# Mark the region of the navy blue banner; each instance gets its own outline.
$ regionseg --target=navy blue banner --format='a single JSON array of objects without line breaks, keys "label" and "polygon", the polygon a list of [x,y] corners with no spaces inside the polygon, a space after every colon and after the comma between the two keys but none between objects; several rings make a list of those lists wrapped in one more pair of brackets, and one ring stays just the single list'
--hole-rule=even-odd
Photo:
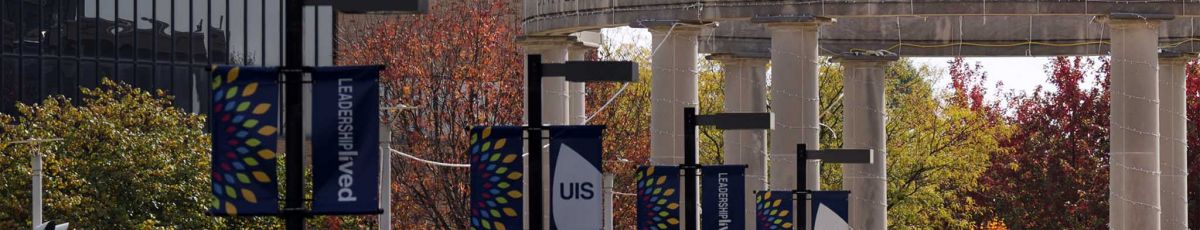
[{"label": "navy blue banner", "polygon": [[470,173],[470,191],[469,212],[472,229],[524,229],[523,220],[523,161],[521,157],[523,153],[523,128],[515,126],[497,126],[495,127],[475,127],[470,130],[470,147],[469,151]]},{"label": "navy blue banner", "polygon": [[376,213],[380,211],[378,199],[380,166],[379,161],[379,66],[362,66],[358,67],[320,67],[313,70],[312,107],[313,178],[314,188],[312,211],[319,214],[353,214]]},{"label": "navy blue banner", "polygon": [[820,229],[850,229],[848,222],[848,203],[849,191],[813,191],[812,196],[811,219],[814,226],[820,226]]},{"label": "navy blue banner", "polygon": [[220,66],[212,68],[212,134],[212,155],[211,164],[212,190],[216,199],[210,205],[210,213],[216,215],[255,215],[274,214],[278,212],[276,168],[276,146],[278,138],[278,81],[279,74],[276,68]]},{"label": "navy blue banner", "polygon": [[793,195],[792,191],[759,191],[756,195],[756,215],[757,229],[762,230],[773,230],[794,229],[793,204]]},{"label": "navy blue banner", "polygon": [[706,229],[720,229],[739,230],[747,227],[744,213],[745,207],[745,182],[744,173],[747,165],[707,165],[701,168],[701,211],[701,225]]},{"label": "navy blue banner", "polygon": [[550,174],[551,182],[551,229],[603,229],[602,169],[602,141],[604,126],[549,126],[551,170]]},{"label": "navy blue banner", "polygon": [[639,166],[635,175],[637,199],[637,230],[679,230],[681,218],[680,210],[680,169],[676,166]]}]

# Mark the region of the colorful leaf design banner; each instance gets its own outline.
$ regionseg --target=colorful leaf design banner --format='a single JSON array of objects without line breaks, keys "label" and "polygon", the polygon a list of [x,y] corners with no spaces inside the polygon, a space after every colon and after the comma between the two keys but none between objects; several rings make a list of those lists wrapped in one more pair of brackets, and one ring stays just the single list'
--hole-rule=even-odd
[{"label": "colorful leaf design banner", "polygon": [[603,131],[606,126],[549,126],[550,137],[551,167],[551,224],[550,229],[603,229],[603,201],[601,196]]},{"label": "colorful leaf design banner", "polygon": [[757,229],[762,230],[769,230],[794,229],[793,219],[793,197],[791,191],[760,191],[756,193],[756,213]]},{"label": "colorful leaf design banner", "polygon": [[521,156],[523,152],[523,131],[521,127],[511,126],[497,126],[493,127],[473,127],[470,131],[470,196],[470,225],[472,230],[481,229],[495,229],[499,230],[524,228],[523,223],[523,174],[524,166]]},{"label": "colorful leaf design banner", "polygon": [[276,167],[276,149],[278,134],[277,98],[279,94],[277,80],[279,76],[277,69],[272,68],[223,66],[214,66],[212,70],[212,160],[211,165],[212,188],[215,199],[210,206],[210,213],[217,215],[260,215],[273,214],[278,213]]},{"label": "colorful leaf design banner", "polygon": [[313,70],[312,109],[313,182],[314,188],[312,212],[319,214],[364,214],[380,212],[379,197],[380,156],[379,139],[379,66],[347,66],[343,67],[320,67]]},{"label": "colorful leaf design banner", "polygon": [[747,165],[707,165],[701,168],[701,211],[701,226],[707,229],[720,229],[737,230],[746,228],[745,207],[745,180],[744,173]]},{"label": "colorful leaf design banner", "polygon": [[637,230],[675,230],[680,229],[680,185],[680,169],[676,166],[639,166],[635,175],[637,198]]},{"label": "colorful leaf design banner", "polygon": [[812,196],[810,217],[814,226],[820,226],[820,229],[850,229],[848,222],[848,203],[849,191],[813,191]]}]

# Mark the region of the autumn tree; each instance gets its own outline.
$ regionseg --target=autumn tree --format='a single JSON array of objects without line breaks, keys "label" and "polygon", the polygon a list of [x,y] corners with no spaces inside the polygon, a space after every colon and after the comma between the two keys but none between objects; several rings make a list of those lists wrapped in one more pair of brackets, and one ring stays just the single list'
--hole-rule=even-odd
[{"label": "autumn tree", "polygon": [[[384,120],[393,128],[392,148],[425,159],[442,162],[467,163],[467,127],[477,125],[521,125],[523,85],[520,50],[513,40],[519,33],[519,26],[514,23],[511,1],[497,0],[464,0],[460,1],[433,1],[427,14],[396,16],[364,16],[355,23],[343,23],[337,63],[345,65],[385,64],[387,68],[382,74],[383,96],[382,107],[412,106],[416,109],[387,111]],[[468,169],[432,165],[397,157],[393,159],[393,225],[422,229],[466,229],[468,225]]]},{"label": "autumn tree", "polygon": [[[887,163],[888,227],[910,229],[967,229],[975,226],[975,220],[983,208],[967,194],[980,189],[975,182],[987,165],[988,156],[999,150],[997,138],[1006,134],[1010,128],[998,119],[996,103],[982,100],[987,91],[982,84],[986,75],[976,66],[967,66],[961,59],[949,69],[952,85],[940,92],[934,85],[940,73],[931,67],[918,65],[907,59],[901,59],[888,67],[883,78],[885,87],[885,104],[888,120],[885,126],[888,156]],[[840,65],[822,62],[821,70],[822,148],[842,148],[843,106],[842,101],[843,73]],[[822,166],[823,188],[841,189],[841,167],[833,164]]]},{"label": "autumn tree", "polygon": [[1038,86],[1030,95],[1013,95],[1010,100],[1012,113],[1007,119],[1017,128],[1012,136],[1001,140],[1001,145],[1011,151],[993,155],[986,173],[979,180],[985,189],[974,195],[982,204],[990,208],[989,217],[1001,220],[1009,227],[1023,229],[1089,229],[1106,228],[1108,220],[1108,172],[1109,126],[1108,61],[1102,58],[1054,57],[1048,66],[1050,90]]}]

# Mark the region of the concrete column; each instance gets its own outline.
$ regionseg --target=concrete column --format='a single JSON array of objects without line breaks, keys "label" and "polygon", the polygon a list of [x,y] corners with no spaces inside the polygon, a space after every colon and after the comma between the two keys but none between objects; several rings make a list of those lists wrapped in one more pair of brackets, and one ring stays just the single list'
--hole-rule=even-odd
[{"label": "concrete column", "polygon": [[873,164],[843,164],[843,190],[850,190],[849,207],[850,225],[852,229],[887,229],[887,181],[886,158],[887,154],[885,124],[886,111],[884,95],[885,89],[884,83],[885,71],[891,62],[897,60],[896,56],[845,55],[834,59],[844,67],[844,109],[843,148],[854,149],[874,149]]},{"label": "concrete column", "polygon": [[[569,106],[568,113],[568,124],[575,125],[584,125],[587,118],[586,111],[586,89],[585,83],[579,82],[568,82],[568,102]],[[584,61],[586,54],[595,49],[593,48],[579,44],[575,44],[569,50],[569,61]]]},{"label": "concrete column", "polygon": [[[771,107],[776,117],[775,128],[772,132],[770,145],[770,185],[772,190],[787,190],[796,189],[796,144],[805,143],[810,150],[819,149],[819,86],[818,76],[819,72],[818,31],[821,25],[833,22],[833,19],[808,16],[777,16],[775,17],[756,17],[750,21],[758,23],[765,23],[771,34],[772,87],[770,92],[772,100]],[[811,160],[807,162],[806,180],[808,184],[803,186],[812,190],[820,190],[819,161]]]},{"label": "concrete column", "polygon": [[[766,74],[767,55],[740,55],[718,54],[709,56],[708,59],[720,61],[725,73],[724,91],[725,95],[724,112],[767,112],[766,105]],[[760,191],[767,190],[766,171],[767,152],[766,130],[729,130],[724,132],[724,164],[741,164],[749,166],[745,172],[746,182],[744,202],[748,204],[754,204],[754,191]],[[755,210],[754,205],[747,205],[744,215],[747,221],[745,229],[754,229]]]},{"label": "concrete column", "polygon": [[1111,52],[1111,96],[1110,129],[1112,133],[1110,170],[1110,196],[1112,208],[1110,212],[1111,229],[1160,229],[1161,214],[1159,156],[1159,112],[1157,43],[1160,20],[1170,20],[1172,15],[1125,14],[1114,13],[1104,19],[1110,28]]},{"label": "concrete column", "polygon": [[[567,83],[563,77],[543,78],[541,93],[542,97],[542,114],[544,123],[550,125],[565,125],[569,121],[568,116]],[[542,63],[564,63],[568,57],[567,47],[575,43],[575,38],[568,36],[523,36],[518,38],[518,43],[524,46],[526,54],[542,54]],[[543,226],[549,226],[549,198],[551,186],[545,184],[542,188],[544,196],[542,209],[546,210],[542,218]],[[540,152],[545,160],[542,164],[543,169],[550,169],[548,147],[540,150],[525,150],[529,152]],[[543,172],[542,181],[549,182],[549,172]],[[526,94],[525,111],[528,111],[528,97]],[[527,224],[530,217],[524,214]],[[523,200],[528,207],[528,200]],[[527,195],[528,186],[524,188]],[[530,162],[525,162],[527,166]]]},{"label": "concrete column", "polygon": [[684,107],[693,107],[698,106],[696,65],[698,37],[701,28],[698,24],[675,21],[651,21],[638,23],[635,27],[648,28],[652,36],[651,48],[653,52],[651,59],[652,78],[651,99],[651,150],[650,163],[654,165],[678,165],[683,163],[683,144],[682,111]]},{"label": "concrete column", "polygon": [[1159,114],[1161,134],[1159,142],[1160,146],[1161,192],[1162,214],[1161,225],[1162,229],[1188,229],[1187,210],[1187,145],[1186,88],[1186,64],[1195,56],[1177,53],[1164,52],[1159,54],[1159,96],[1161,101]]}]

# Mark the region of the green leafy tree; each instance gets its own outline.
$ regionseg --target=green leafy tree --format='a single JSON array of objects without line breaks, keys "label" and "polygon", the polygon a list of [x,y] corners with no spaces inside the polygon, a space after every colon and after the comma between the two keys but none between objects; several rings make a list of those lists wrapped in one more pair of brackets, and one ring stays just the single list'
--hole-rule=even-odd
[{"label": "green leafy tree", "polygon": [[118,84],[106,79],[98,89],[81,89],[84,96],[81,103],[76,103],[63,96],[51,96],[37,105],[17,104],[17,115],[0,114],[0,143],[37,138],[63,138],[57,142],[47,142],[36,145],[12,144],[0,146],[0,195],[7,198],[0,201],[0,229],[20,229],[29,227],[31,151],[44,152],[44,215],[46,220],[65,221],[80,229],[219,229],[252,226],[268,228],[277,223],[269,218],[218,218],[205,215],[206,203],[210,198],[208,173],[210,164],[208,150],[210,141],[203,129],[205,118],[201,115],[188,113],[172,105],[172,97],[161,91],[148,92],[126,84]]},{"label": "green leafy tree", "polygon": [[[885,94],[887,145],[888,222],[890,227],[906,229],[967,229],[975,226],[975,218],[982,208],[968,194],[979,189],[975,182],[988,164],[988,156],[999,150],[997,139],[1009,132],[1008,127],[999,121],[995,102],[988,104],[982,101],[983,89],[981,83],[984,76],[978,69],[959,64],[950,69],[952,82],[963,83],[961,88],[952,86],[943,94],[934,89],[937,72],[927,66],[917,66],[905,58],[892,64],[885,72]],[[824,62],[821,67],[821,106],[822,148],[841,148],[843,123],[842,72],[840,65]],[[823,189],[841,189],[840,165],[829,164],[822,167]],[[971,108],[975,101],[980,106]]]}]

